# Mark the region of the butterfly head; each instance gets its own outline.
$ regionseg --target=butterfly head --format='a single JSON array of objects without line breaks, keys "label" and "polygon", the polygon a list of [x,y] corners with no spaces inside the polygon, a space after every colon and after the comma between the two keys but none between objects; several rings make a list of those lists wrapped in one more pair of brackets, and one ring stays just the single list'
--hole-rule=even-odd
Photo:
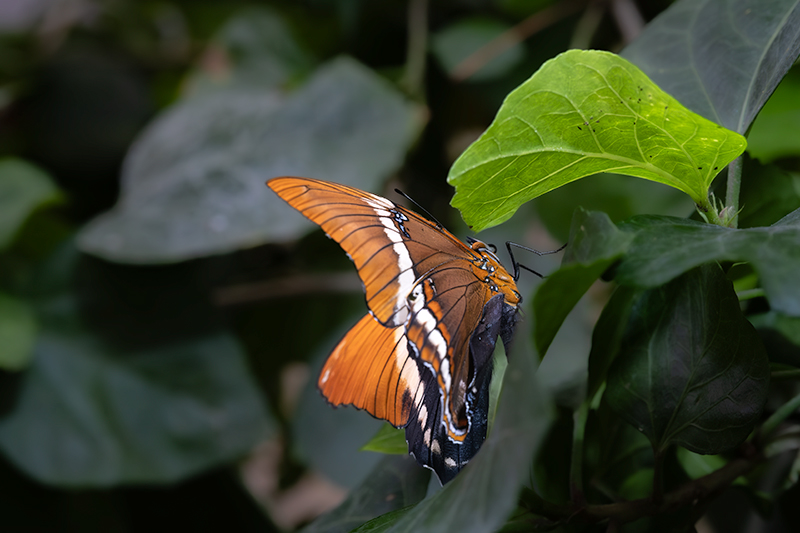
[{"label": "butterfly head", "polygon": [[516,283],[513,276],[504,268],[496,254],[496,247],[473,238],[469,238],[470,248],[477,253],[476,260],[472,262],[476,275],[486,283],[492,292],[503,294],[507,304],[515,307],[523,300],[517,289]]}]

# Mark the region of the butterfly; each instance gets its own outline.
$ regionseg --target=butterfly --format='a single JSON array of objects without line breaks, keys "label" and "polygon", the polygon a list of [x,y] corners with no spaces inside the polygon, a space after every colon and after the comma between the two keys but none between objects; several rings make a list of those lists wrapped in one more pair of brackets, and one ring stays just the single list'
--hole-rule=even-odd
[{"label": "butterfly", "polygon": [[520,267],[539,274],[513,260],[514,274],[509,273],[498,260],[494,247],[472,238],[465,244],[441,226],[385,198],[352,187],[307,178],[285,177],[270,179],[266,184],[290,205],[319,226],[343,248],[356,267],[364,287],[369,312],[344,337],[329,356],[320,373],[317,387],[332,406],[352,405],[405,430],[409,451],[419,464],[433,470],[443,484],[453,479],[478,451],[486,437],[493,350],[499,336],[507,346],[511,339],[521,298],[516,285]]}]

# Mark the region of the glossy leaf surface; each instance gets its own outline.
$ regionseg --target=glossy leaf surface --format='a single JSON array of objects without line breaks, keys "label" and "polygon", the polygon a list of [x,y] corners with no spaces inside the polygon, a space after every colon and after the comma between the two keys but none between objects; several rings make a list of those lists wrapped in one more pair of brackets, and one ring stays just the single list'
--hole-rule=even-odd
[{"label": "glossy leaf surface", "polygon": [[749,434],[760,415],[765,402],[769,380],[769,363],[758,333],[742,315],[732,286],[717,265],[707,265],[691,271],[663,286],[644,293],[636,303],[618,357],[609,370],[606,398],[615,411],[649,438],[654,448],[660,451],[675,443],[697,453],[718,453],[735,447]]},{"label": "glossy leaf surface", "polygon": [[734,131],[744,134],[759,111],[800,53],[800,3],[795,0],[682,0],[675,3],[651,22],[636,41],[623,50],[621,55],[634,63],[656,83],[691,110]]}]

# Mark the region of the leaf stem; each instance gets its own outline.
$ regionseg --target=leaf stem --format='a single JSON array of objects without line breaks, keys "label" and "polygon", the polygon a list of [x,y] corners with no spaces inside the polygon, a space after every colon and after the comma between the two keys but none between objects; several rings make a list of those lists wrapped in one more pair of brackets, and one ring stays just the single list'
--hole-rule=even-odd
[{"label": "leaf stem", "polygon": [[413,98],[421,100],[424,96],[423,87],[426,57],[427,53],[428,25],[428,0],[410,0],[408,11],[408,38],[406,66],[402,82],[406,89]]},{"label": "leaf stem", "polygon": [[740,194],[742,169],[743,165],[743,157],[741,156],[732,161],[728,166],[728,175],[726,197],[726,209],[730,209],[730,227],[736,228],[738,224],[739,198]]},{"label": "leaf stem", "polygon": [[776,410],[762,425],[758,433],[761,438],[768,436],[774,432],[780,424],[800,406],[800,395],[797,395]]},{"label": "leaf stem", "polygon": [[765,296],[765,290],[762,288],[754,288],[740,291],[736,293],[739,301],[743,301],[751,299]]},{"label": "leaf stem", "polygon": [[573,435],[570,474],[570,485],[571,501],[576,504],[585,504],[585,496],[583,486],[583,470],[582,466],[585,429],[591,401],[591,398],[586,398],[573,416]]},{"label": "leaf stem", "polygon": [[780,370],[771,372],[770,380],[789,380],[800,379],[800,369],[793,369],[789,370]]},{"label": "leaf stem", "polygon": [[663,474],[663,466],[665,454],[663,450],[658,449],[654,449],[654,455],[653,486],[651,498],[654,504],[658,505],[662,503],[664,499]]}]

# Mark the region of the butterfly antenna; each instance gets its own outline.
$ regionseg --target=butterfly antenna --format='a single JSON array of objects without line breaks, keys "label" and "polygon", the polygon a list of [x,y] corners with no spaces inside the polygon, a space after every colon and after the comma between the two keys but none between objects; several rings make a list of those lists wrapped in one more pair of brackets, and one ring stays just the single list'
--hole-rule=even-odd
[{"label": "butterfly antenna", "polygon": [[397,193],[412,203],[420,210],[426,214],[429,219],[433,221],[436,225],[438,229],[442,230],[443,226],[430,212],[408,195],[399,189],[395,188],[395,192]]},{"label": "butterfly antenna", "polygon": [[534,249],[509,241],[507,241],[506,246],[510,256],[514,272],[513,273],[513,280],[518,281],[520,273],[520,269],[524,269],[532,273],[541,278],[545,277],[538,272],[518,262],[515,258],[512,250],[512,246],[518,248],[531,252],[539,256],[554,254],[563,250],[568,245],[566,244],[555,250],[545,251],[541,251]]}]

